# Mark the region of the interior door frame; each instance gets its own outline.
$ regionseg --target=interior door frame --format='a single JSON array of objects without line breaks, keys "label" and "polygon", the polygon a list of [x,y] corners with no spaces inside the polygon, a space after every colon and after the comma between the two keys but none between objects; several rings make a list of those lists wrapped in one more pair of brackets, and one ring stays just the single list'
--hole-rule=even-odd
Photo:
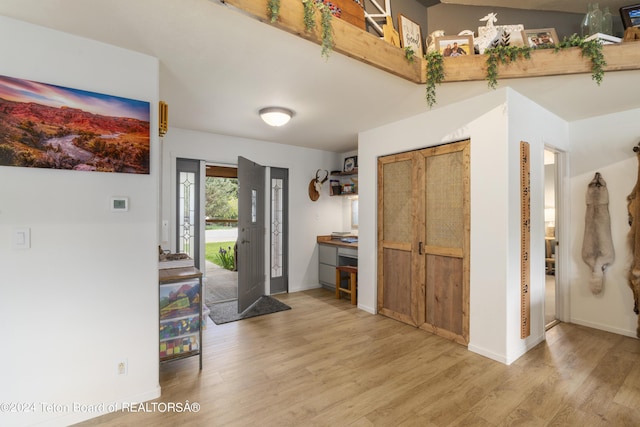
[{"label": "interior door frame", "polygon": [[564,225],[569,223],[569,206],[568,197],[565,197],[569,183],[568,170],[568,158],[567,153],[551,145],[545,144],[544,149],[554,152],[556,165],[555,172],[555,207],[556,211],[555,216],[556,221],[555,226],[555,233],[557,241],[555,267],[556,301],[556,319],[560,321],[566,322],[570,320],[570,303],[569,290],[567,285],[568,281],[568,261],[570,257],[568,245],[563,243],[570,241],[569,228]]}]

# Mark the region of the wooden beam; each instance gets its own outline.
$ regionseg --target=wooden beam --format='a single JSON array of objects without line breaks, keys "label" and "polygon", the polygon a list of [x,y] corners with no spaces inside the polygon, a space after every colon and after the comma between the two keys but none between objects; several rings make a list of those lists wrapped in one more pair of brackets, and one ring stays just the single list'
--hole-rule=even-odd
[{"label": "wooden beam", "polygon": [[229,178],[237,178],[237,167],[225,167],[221,166],[207,165],[206,168],[206,177]]},{"label": "wooden beam", "polygon": [[[576,74],[592,72],[591,60],[587,57],[583,57],[580,48],[569,48],[556,52],[552,49],[544,49],[531,52],[531,59],[523,59],[507,64],[499,64],[498,69],[498,79]],[[471,55],[466,57],[444,58],[444,64],[445,82],[452,82],[484,80],[487,74],[486,55]],[[603,45],[603,51],[607,65],[604,72],[640,69],[640,43],[630,42],[613,45]]]}]

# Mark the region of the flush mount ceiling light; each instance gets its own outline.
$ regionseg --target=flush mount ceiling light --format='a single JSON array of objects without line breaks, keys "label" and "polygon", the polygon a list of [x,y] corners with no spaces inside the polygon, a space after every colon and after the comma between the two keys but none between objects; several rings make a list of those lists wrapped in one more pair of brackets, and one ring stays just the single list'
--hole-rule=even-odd
[{"label": "flush mount ceiling light", "polygon": [[260,109],[259,113],[261,117],[264,122],[271,126],[277,127],[285,125],[290,120],[293,115],[292,111],[288,109],[280,107],[268,107]]}]

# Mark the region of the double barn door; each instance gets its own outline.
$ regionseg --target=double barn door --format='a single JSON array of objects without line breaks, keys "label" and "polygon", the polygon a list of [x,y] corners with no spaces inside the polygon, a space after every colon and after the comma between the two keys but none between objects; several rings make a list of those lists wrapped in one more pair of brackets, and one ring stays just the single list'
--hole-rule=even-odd
[{"label": "double barn door", "polygon": [[469,342],[469,246],[470,224],[470,141],[459,142],[405,153],[380,157],[378,164],[378,313],[432,332],[465,345]]}]

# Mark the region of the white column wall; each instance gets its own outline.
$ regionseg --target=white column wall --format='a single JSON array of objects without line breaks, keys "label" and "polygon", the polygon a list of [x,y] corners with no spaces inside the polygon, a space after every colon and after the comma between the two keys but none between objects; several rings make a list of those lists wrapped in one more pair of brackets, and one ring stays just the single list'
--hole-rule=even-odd
[{"label": "white column wall", "polygon": [[[360,193],[359,307],[375,311],[377,297],[376,280],[376,229],[377,181],[377,156],[416,149],[471,138],[471,244],[470,267],[470,350],[508,364],[544,338],[543,313],[539,299],[544,295],[544,278],[539,272],[532,280],[533,309],[534,321],[531,336],[525,340],[520,340],[520,224],[519,141],[529,139],[532,144],[532,218],[535,224],[533,232],[543,228],[543,209],[542,150],[544,140],[564,142],[568,139],[565,123],[509,89],[500,89],[449,107],[438,109],[386,126],[361,133],[359,141]],[[540,242],[533,241],[534,265],[544,261],[543,231]]]},{"label": "white column wall", "polygon": [[[509,230],[509,255],[507,263],[509,280],[507,290],[507,362],[512,362],[544,339],[545,329],[544,311],[545,295],[545,262],[544,193],[545,187],[544,164],[544,149],[547,145],[566,152],[570,149],[569,130],[568,123],[513,90],[508,90],[509,120],[508,144],[509,148],[509,211],[511,212]],[[530,273],[530,309],[531,315],[530,336],[525,339],[520,339],[521,333],[520,323],[521,309],[520,300],[521,296],[520,239],[521,210],[520,203],[520,141],[529,143],[530,153],[531,208]]]}]

